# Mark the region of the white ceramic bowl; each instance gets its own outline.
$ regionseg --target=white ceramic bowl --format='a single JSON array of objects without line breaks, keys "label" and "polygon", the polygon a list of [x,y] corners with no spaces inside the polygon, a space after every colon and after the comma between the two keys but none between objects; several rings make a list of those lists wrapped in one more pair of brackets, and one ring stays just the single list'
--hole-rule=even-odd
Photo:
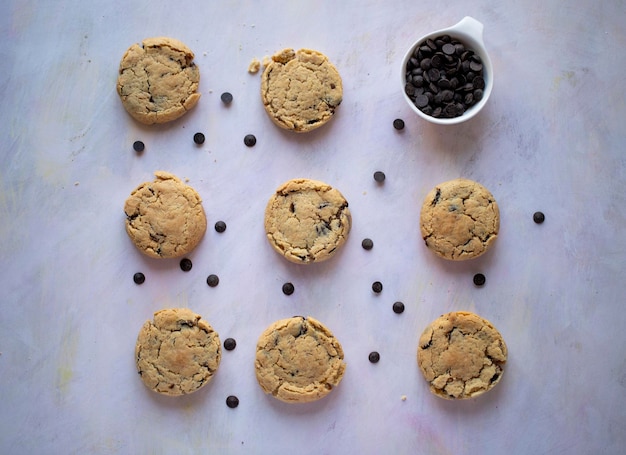
[{"label": "white ceramic bowl", "polygon": [[[484,45],[483,36],[484,25],[472,17],[466,16],[459,22],[453,26],[445,29],[438,30],[423,36],[415,42],[407,51],[402,62],[401,73],[401,88],[403,96],[413,111],[426,120],[432,123],[447,125],[457,124],[468,120],[478,114],[487,102],[490,96],[493,86],[493,69],[491,61]],[[448,35],[462,42],[467,48],[471,49],[480,56],[483,66],[483,77],[485,81],[485,85],[482,99],[468,109],[461,116],[450,118],[437,118],[423,113],[413,102],[405,92],[406,78],[406,70],[407,64],[413,53],[416,47],[428,39],[435,38],[442,35]]]}]

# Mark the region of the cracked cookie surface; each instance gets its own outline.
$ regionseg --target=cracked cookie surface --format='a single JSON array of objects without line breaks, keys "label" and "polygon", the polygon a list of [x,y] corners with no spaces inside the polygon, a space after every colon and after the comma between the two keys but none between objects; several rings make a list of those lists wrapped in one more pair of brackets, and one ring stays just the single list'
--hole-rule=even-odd
[{"label": "cracked cookie surface", "polygon": [[153,391],[166,395],[177,396],[195,392],[209,382],[217,370],[221,359],[221,348],[219,336],[208,323],[197,314],[186,308],[163,309],[155,313],[153,321],[148,321],[142,326],[136,342],[135,357],[138,371],[144,384]]},{"label": "cracked cookie surface", "polygon": [[431,323],[420,336],[417,356],[418,364],[434,395],[448,399],[462,399],[475,397],[491,389],[501,380],[504,365],[507,359],[507,348],[501,335],[490,322],[473,313],[460,311],[443,315]]},{"label": "cracked cookie surface", "polygon": [[346,199],[338,190],[323,182],[307,179],[293,179],[282,184],[268,202],[265,212],[265,229],[269,243],[280,254],[291,262],[305,264],[324,261],[329,258],[346,242],[351,226],[351,216]]},{"label": "cracked cookie surface", "polygon": [[333,116],[336,109],[341,103],[343,94],[342,81],[337,69],[331,64],[326,56],[318,51],[307,49],[301,49],[296,52],[292,49],[285,49],[273,55],[272,59],[263,72],[261,83],[261,96],[266,112],[274,123],[282,128],[298,132],[307,132],[326,124]]},{"label": "cracked cookie surface", "polygon": [[179,257],[189,253],[198,245],[206,231],[207,222],[201,199],[197,192],[191,187],[183,183],[175,176],[167,172],[157,171],[153,182],[146,182],[138,186],[131,194],[125,202],[124,211],[126,215],[126,230],[130,238],[138,249],[143,253],[153,258],[168,258]]},{"label": "cracked cookie surface", "polygon": [[494,243],[498,235],[500,219],[498,206],[492,194],[483,186],[476,182],[466,179],[456,179],[439,184],[428,193],[421,208],[420,223],[421,233],[427,247],[441,257],[450,260],[464,260],[477,257],[485,253]]},{"label": "cracked cookie surface", "polygon": [[200,97],[198,90],[200,71],[193,61],[195,55],[185,44],[175,39],[166,37],[157,37],[143,40],[141,45],[135,44],[128,49],[120,62],[117,90],[123,105],[127,112],[138,121],[145,124],[165,123],[177,119],[195,106]]},{"label": "cracked cookie surface", "polygon": [[325,396],[340,383],[345,371],[344,353],[340,344],[327,327],[311,317],[293,317],[274,322],[263,332],[258,341],[256,349],[255,371],[258,383],[265,392],[284,402],[299,403],[315,401]]}]

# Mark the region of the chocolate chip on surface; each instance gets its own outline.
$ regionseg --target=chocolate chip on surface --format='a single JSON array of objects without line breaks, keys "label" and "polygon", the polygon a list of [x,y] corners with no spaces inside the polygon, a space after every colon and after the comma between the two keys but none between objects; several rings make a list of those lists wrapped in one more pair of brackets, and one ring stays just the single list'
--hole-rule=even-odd
[{"label": "chocolate chip on surface", "polygon": [[372,249],[374,245],[372,240],[368,238],[367,238],[362,241],[362,248],[366,250],[370,250]]},{"label": "chocolate chip on surface", "polygon": [[221,94],[221,98],[220,96],[222,102],[227,105],[231,103],[233,100],[233,96],[232,94],[228,92],[225,92]]},{"label": "chocolate chip on surface", "polygon": [[396,119],[393,121],[393,125],[396,130],[400,130],[404,129],[405,126],[405,122],[401,119]]},{"label": "chocolate chip on surface", "polygon": [[382,292],[383,288],[383,286],[381,282],[377,281],[372,284],[372,288],[373,292],[378,293]]},{"label": "chocolate chip on surface", "polygon": [[138,272],[134,274],[133,279],[134,283],[138,284],[139,285],[144,283],[145,281],[145,276],[143,273],[139,272]]},{"label": "chocolate chip on surface", "polygon": [[247,134],[244,138],[244,144],[249,147],[253,147],[256,143],[256,137],[252,134]]},{"label": "chocolate chip on surface", "polygon": [[544,222],[545,220],[545,216],[543,212],[538,211],[533,214],[533,221],[538,224],[540,224]]},{"label": "chocolate chip on surface", "polygon": [[374,351],[369,354],[368,358],[371,363],[378,363],[380,359],[380,355],[378,352]]},{"label": "chocolate chip on surface", "polygon": [[143,152],[145,148],[145,144],[141,141],[135,141],[133,144],[133,150],[136,152]]},{"label": "chocolate chip on surface", "polygon": [[288,282],[282,285],[282,292],[286,295],[291,295],[294,293],[295,289],[294,285],[292,283]]},{"label": "chocolate chip on surface", "polygon": [[381,183],[385,180],[386,176],[385,176],[384,172],[380,171],[376,171],[373,176],[375,181],[379,183]]},{"label": "chocolate chip on surface", "polygon": [[238,407],[239,403],[239,399],[235,396],[231,395],[232,396],[228,396],[226,400],[226,403],[229,408],[234,408]]},{"label": "chocolate chip on surface", "polygon": [[398,301],[394,303],[392,307],[394,313],[399,314],[403,313],[405,309],[405,304],[404,306],[403,302]]},{"label": "chocolate chip on surface", "polygon": [[208,286],[212,287],[216,287],[219,283],[219,278],[218,276],[214,274],[210,274],[207,278],[207,282]]},{"label": "chocolate chip on surface", "polygon": [[229,351],[234,350],[237,344],[235,339],[231,338],[226,338],[223,344],[225,349]]},{"label": "chocolate chip on surface", "polygon": [[199,145],[204,143],[205,141],[205,137],[203,133],[197,132],[199,133],[195,133],[193,137],[194,143],[198,144]]},{"label": "chocolate chip on surface", "polygon": [[225,222],[223,221],[217,221],[215,224],[215,229],[218,233],[222,233],[226,230],[227,226]]},{"label": "chocolate chip on surface", "polygon": [[485,275],[481,273],[474,274],[473,281],[476,286],[482,286],[485,284],[486,280],[486,279]]},{"label": "chocolate chip on surface", "polygon": [[187,258],[183,258],[180,262],[180,267],[182,271],[187,272],[191,270],[193,265],[191,260]]}]

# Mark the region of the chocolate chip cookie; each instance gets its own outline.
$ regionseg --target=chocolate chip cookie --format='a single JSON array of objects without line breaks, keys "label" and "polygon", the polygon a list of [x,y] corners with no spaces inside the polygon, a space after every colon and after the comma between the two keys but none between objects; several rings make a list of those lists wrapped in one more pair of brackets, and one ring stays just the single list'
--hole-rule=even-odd
[{"label": "chocolate chip cookie", "polygon": [[483,186],[476,182],[466,179],[456,179],[439,184],[428,193],[423,203],[421,210],[420,223],[421,233],[427,247],[442,258],[458,261],[475,258],[485,253],[493,244],[498,236],[500,221],[499,208],[492,194]]},{"label": "chocolate chip cookie", "polygon": [[417,359],[420,368],[433,394],[446,399],[462,399],[476,397],[493,388],[502,379],[503,367],[507,359],[507,348],[501,335],[490,322],[473,313],[458,311],[443,315],[431,323],[424,331],[419,340]]},{"label": "chocolate chip cookie", "polygon": [[336,109],[341,103],[343,94],[342,81],[338,71],[329,61],[325,55],[317,51],[308,49],[301,49],[296,52],[292,49],[285,49],[273,55],[271,60],[262,74],[261,89],[261,96],[266,111],[272,121],[281,128],[297,132],[307,132],[326,124],[333,116]]},{"label": "chocolate chip cookie", "polygon": [[138,249],[143,253],[154,258],[171,258],[183,256],[192,251],[199,243],[206,231],[207,223],[206,217],[199,194],[191,187],[183,183],[175,176],[167,172],[155,171],[156,180],[143,183],[136,188],[125,202],[124,211],[126,215],[126,230],[128,235]]},{"label": "chocolate chip cookie", "polygon": [[152,390],[164,395],[177,396],[195,392],[211,380],[218,368],[221,357],[221,346],[219,336],[208,323],[197,314],[186,308],[163,309],[155,313],[153,321],[148,321],[142,326],[136,342],[135,355],[138,372],[145,385]]},{"label": "chocolate chip cookie", "polygon": [[176,39],[165,37],[157,37],[143,40],[141,45],[135,43],[125,53],[120,63],[117,90],[125,109],[136,120],[144,124],[164,123],[177,119],[195,106],[201,95],[197,93],[200,76],[199,70],[193,61],[195,55],[186,45]]},{"label": "chocolate chip cookie", "polygon": [[345,243],[351,228],[351,216],[346,199],[338,190],[323,182],[307,179],[293,179],[281,185],[270,199],[265,210],[265,228],[268,241],[275,250],[291,262],[305,264],[327,260]]},{"label": "chocolate chip cookie", "polygon": [[255,370],[258,383],[265,392],[284,402],[293,403],[301,403],[315,401],[327,395],[340,383],[345,371],[344,353],[340,344],[327,327],[311,317],[293,317],[273,322],[259,338],[256,350]]}]

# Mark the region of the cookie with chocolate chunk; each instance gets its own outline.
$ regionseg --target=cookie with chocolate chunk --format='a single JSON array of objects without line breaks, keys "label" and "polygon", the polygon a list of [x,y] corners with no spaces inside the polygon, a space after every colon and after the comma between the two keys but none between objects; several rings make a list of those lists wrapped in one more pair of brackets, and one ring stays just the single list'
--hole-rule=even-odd
[{"label": "cookie with chocolate chunk", "polygon": [[207,222],[201,199],[198,193],[191,187],[185,184],[174,175],[163,171],[156,171],[154,182],[145,182],[138,186],[126,200],[124,210],[126,217],[126,230],[129,237],[142,254],[155,258],[171,258],[183,256],[192,251],[199,243],[206,232]]},{"label": "cookie with chocolate chunk", "polygon": [[342,81],[338,71],[325,55],[315,50],[303,49],[296,51],[292,49],[285,49],[273,55],[271,60],[263,71],[261,85],[261,96],[266,111],[272,121],[281,128],[297,132],[307,132],[326,124],[333,116],[336,109],[341,103],[343,94]]},{"label": "cookie with chocolate chunk", "polygon": [[446,399],[463,399],[476,397],[490,390],[500,382],[507,357],[507,347],[500,333],[490,322],[471,312],[458,311],[442,315],[430,324],[420,336],[417,357],[418,364],[433,394]]},{"label": "cookie with chocolate chunk", "polygon": [[256,350],[255,371],[258,382],[264,392],[282,401],[290,403],[301,403],[315,401],[327,395],[340,383],[345,371],[344,353],[340,344],[328,328],[314,318],[298,316],[274,322],[263,332],[258,341]]},{"label": "cookie with chocolate chunk", "polygon": [[173,308],[155,312],[153,321],[146,321],[139,332],[135,349],[135,359],[139,375],[146,386],[155,392],[166,395],[175,396],[193,393],[208,383],[218,369],[221,358],[221,346],[219,336],[201,316],[186,308]]},{"label": "cookie with chocolate chunk", "polygon": [[288,181],[280,186],[269,200],[265,212],[265,227],[267,238],[273,249],[293,263],[305,264],[324,261],[332,257],[345,242],[351,229],[351,216],[347,201],[339,191],[326,183],[314,180],[300,178]]},{"label": "cookie with chocolate chunk", "polygon": [[193,61],[195,55],[185,44],[178,40],[166,37],[144,39],[141,44],[133,44],[125,53],[120,63],[117,84],[117,91],[125,109],[136,120],[144,124],[165,123],[179,118],[196,105],[200,97],[198,90],[200,75],[199,70]]},{"label": "cookie with chocolate chunk", "polygon": [[493,196],[485,187],[474,181],[466,179],[456,179],[439,184],[426,195],[421,209],[420,222],[421,233],[427,247],[439,256],[446,259],[458,261],[475,258],[487,252],[493,245],[498,235],[500,223],[499,208]]}]

